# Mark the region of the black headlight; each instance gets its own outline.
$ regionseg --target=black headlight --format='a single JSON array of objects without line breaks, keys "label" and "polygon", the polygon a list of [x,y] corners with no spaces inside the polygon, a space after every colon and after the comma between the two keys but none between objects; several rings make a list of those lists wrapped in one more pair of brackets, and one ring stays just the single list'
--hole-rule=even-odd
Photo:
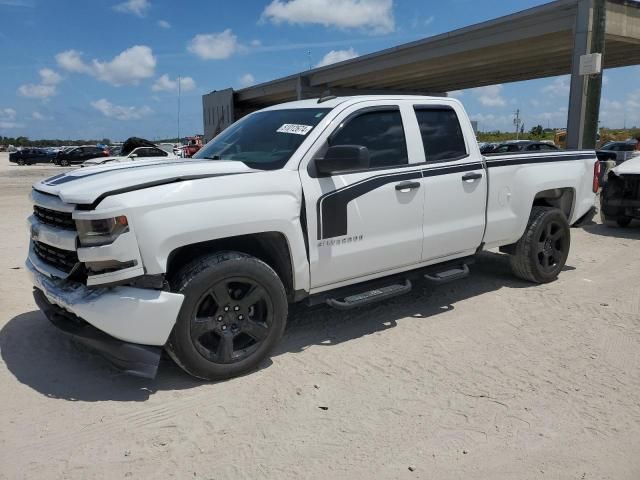
[{"label": "black headlight", "polygon": [[86,247],[106,245],[114,242],[120,235],[129,231],[128,221],[126,216],[113,217],[113,218],[90,220],[75,220],[81,246]]}]

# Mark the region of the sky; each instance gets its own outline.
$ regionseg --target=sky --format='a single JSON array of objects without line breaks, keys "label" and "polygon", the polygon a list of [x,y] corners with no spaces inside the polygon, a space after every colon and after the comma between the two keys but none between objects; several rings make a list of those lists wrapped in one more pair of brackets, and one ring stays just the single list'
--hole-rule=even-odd
[{"label": "sky", "polygon": [[[123,140],[132,135],[153,139],[176,137],[178,129],[178,78],[181,77],[180,128],[181,136],[202,133],[202,94],[229,87],[237,89],[272,79],[456,29],[545,3],[537,0],[447,0],[235,0],[0,0],[0,135],[14,137]],[[519,109],[527,130],[538,124],[552,128],[565,126],[569,91],[567,76],[479,88],[450,93],[461,100],[481,130],[512,130],[514,110]],[[640,126],[640,66],[606,70],[601,107],[601,125],[613,128]]]}]

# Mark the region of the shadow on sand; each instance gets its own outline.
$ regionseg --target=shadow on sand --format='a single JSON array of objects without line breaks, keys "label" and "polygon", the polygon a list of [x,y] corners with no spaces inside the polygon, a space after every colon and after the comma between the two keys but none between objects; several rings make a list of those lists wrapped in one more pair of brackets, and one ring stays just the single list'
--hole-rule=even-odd
[{"label": "shadow on sand", "polygon": [[[77,401],[143,401],[157,391],[193,388],[204,383],[185,375],[169,358],[163,358],[157,377],[152,380],[128,376],[114,369],[102,358],[82,348],[50,324],[38,310],[16,316],[10,320],[0,332],[1,355],[8,369],[20,382],[49,397]],[[330,346],[392,328],[404,318],[410,317],[427,319],[454,309],[455,304],[473,296],[481,295],[504,288],[525,288],[532,285],[512,277],[507,256],[486,251],[478,257],[476,263],[471,266],[472,276],[457,282],[436,286],[425,281],[415,283],[412,292],[388,301],[348,312],[341,312],[324,306],[309,308],[302,305],[292,305],[285,337],[272,356],[299,352],[312,345]],[[260,368],[268,368],[272,361],[266,360]]]}]

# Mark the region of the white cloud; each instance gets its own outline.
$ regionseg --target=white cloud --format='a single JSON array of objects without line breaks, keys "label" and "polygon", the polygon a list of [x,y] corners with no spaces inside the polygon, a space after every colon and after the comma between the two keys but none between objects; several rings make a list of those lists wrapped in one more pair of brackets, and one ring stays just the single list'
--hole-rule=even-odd
[{"label": "white cloud", "polygon": [[640,90],[636,90],[636,91],[630,93],[625,103],[626,107],[630,109],[640,109]]},{"label": "white cloud", "polygon": [[22,96],[30,98],[36,98],[45,99],[55,95],[57,90],[55,85],[31,84],[23,84],[18,89],[18,93]]},{"label": "white cloud", "polygon": [[321,67],[353,58],[357,57],[359,54],[352,47],[347,50],[332,50],[325,55],[315,67]]},{"label": "white cloud", "polygon": [[513,118],[507,115],[499,115],[491,114],[473,113],[469,115],[471,120],[478,122],[478,127],[480,131],[492,131],[494,130],[513,131]]},{"label": "white cloud", "polygon": [[474,89],[474,94],[479,102],[484,106],[493,107],[503,107],[507,105],[507,100],[501,96],[502,88],[503,88],[501,84],[496,85],[481,87]]},{"label": "white cloud", "polygon": [[564,76],[556,78],[551,84],[544,87],[541,91],[545,94],[553,96],[568,96],[570,89],[570,80],[569,76]]},{"label": "white cloud", "polygon": [[[178,79],[173,80],[166,74],[164,74],[156,80],[152,87],[152,91],[178,91]],[[190,77],[180,77],[180,87],[182,91],[186,91],[193,90],[196,86],[195,81]]]},{"label": "white cloud", "polygon": [[256,39],[255,39],[251,41],[250,44],[253,47],[258,47],[262,46],[262,42],[260,40]]},{"label": "white cloud", "polygon": [[85,64],[81,57],[82,53],[75,50],[69,50],[60,53],[55,56],[56,61],[61,68],[70,72],[79,73],[91,73],[91,69],[89,65]]},{"label": "white cloud", "polygon": [[32,118],[34,118],[36,120],[45,120],[47,117],[39,112],[38,111],[34,111],[33,113],[32,111]]},{"label": "white cloud", "polygon": [[609,100],[605,98],[601,98],[601,108],[604,109],[620,110],[624,109],[624,105],[622,102],[614,100]]},{"label": "white cloud", "polygon": [[354,28],[370,29],[370,33],[388,33],[394,31],[395,25],[392,0],[273,0],[265,9],[262,14],[262,18],[277,24],[285,23],[296,24],[320,24],[326,26],[331,26],[343,29]]},{"label": "white cloud", "polygon": [[230,29],[227,29],[220,33],[202,34],[198,34],[191,40],[188,46],[188,50],[199,57],[206,60],[213,59],[218,60],[228,58],[238,51],[240,47],[238,43],[237,38]]},{"label": "white cloud", "polygon": [[22,124],[15,122],[9,122],[0,120],[0,128],[5,129],[19,128],[24,127],[24,124]]},{"label": "white cloud", "polygon": [[459,98],[463,96],[464,96],[464,92],[461,90],[454,90],[456,91],[452,91],[448,92],[448,96],[454,98]]},{"label": "white cloud", "polygon": [[56,72],[48,68],[44,68],[39,71],[41,78],[41,83],[45,85],[55,85],[59,83],[63,78]]},{"label": "white cloud", "polygon": [[15,120],[17,113],[15,109],[11,108],[5,108],[0,110],[0,119],[5,120]]},{"label": "white cloud", "polygon": [[158,20],[157,23],[158,26],[165,29],[169,29],[171,28],[171,24],[168,21],[164,20]]},{"label": "white cloud", "polygon": [[256,83],[255,79],[253,75],[249,73],[246,73],[239,78],[239,82],[240,86],[244,87],[248,87],[255,84]]},{"label": "white cloud", "polygon": [[13,128],[18,128],[23,126],[22,124],[15,122],[17,114],[16,110],[12,108],[4,108],[0,110],[0,128],[8,129]]},{"label": "white cloud", "polygon": [[57,89],[56,85],[62,81],[62,77],[58,73],[51,69],[47,68],[43,68],[39,72],[41,79],[40,84],[24,84],[18,87],[18,93],[22,96],[30,98],[35,98],[46,99],[57,94]]},{"label": "white cloud", "polygon": [[152,6],[148,0],[128,0],[115,6],[114,5],[114,10],[124,13],[128,13],[136,15],[140,17],[144,17],[150,8]]},{"label": "white cloud", "polygon": [[148,106],[138,107],[131,107],[115,105],[105,99],[101,99],[90,103],[92,107],[99,111],[105,116],[111,118],[115,118],[119,120],[132,120],[139,119],[153,112]]},{"label": "white cloud", "polygon": [[148,78],[155,74],[156,59],[150,47],[137,45],[125,50],[109,61],[101,61],[94,59],[88,64],[82,58],[82,53],[75,50],[71,50],[59,53],[55,56],[59,66],[67,71],[88,74],[100,80],[115,86],[130,84],[138,84],[140,80]]}]

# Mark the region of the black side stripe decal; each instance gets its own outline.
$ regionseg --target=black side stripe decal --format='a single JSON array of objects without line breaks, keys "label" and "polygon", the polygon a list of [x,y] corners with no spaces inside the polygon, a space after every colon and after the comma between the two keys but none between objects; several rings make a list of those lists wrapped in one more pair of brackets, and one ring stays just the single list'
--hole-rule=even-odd
[{"label": "black side stripe decal", "polygon": [[[374,176],[324,194],[318,200],[316,208],[317,224],[317,239],[322,240],[347,235],[348,230],[347,207],[349,202],[367,193],[390,183],[413,179],[424,178],[476,170],[485,168],[483,162],[472,162],[474,163],[459,164],[451,166],[442,166],[413,170],[409,172],[398,172]],[[563,155],[529,156],[506,158],[499,157],[493,158],[489,157],[485,159],[487,168],[542,163],[595,159],[595,153],[587,153]]]},{"label": "black side stripe decal", "polygon": [[556,162],[581,160],[596,159],[595,153],[591,154],[562,155],[552,156],[536,156],[526,157],[508,158],[507,159],[486,157],[487,168],[506,166],[542,163],[551,163]]},{"label": "black side stripe decal", "polygon": [[317,203],[317,222],[318,240],[336,237],[347,234],[347,206],[349,202],[367,193],[390,183],[414,179],[418,179],[422,177],[420,170],[408,172],[400,172],[372,177],[359,182],[328,193],[320,197]]}]

